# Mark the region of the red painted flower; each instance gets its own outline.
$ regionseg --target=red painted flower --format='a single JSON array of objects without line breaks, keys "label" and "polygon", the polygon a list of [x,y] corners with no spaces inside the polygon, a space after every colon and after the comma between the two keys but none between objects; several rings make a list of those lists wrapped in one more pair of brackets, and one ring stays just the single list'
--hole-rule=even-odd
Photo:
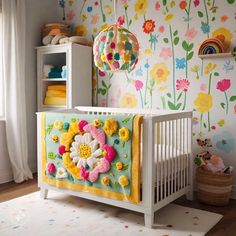
[{"label": "red painted flower", "polygon": [[224,79],[222,80],[217,83],[217,87],[216,88],[222,92],[224,92],[230,88],[231,84],[230,80],[228,79]]},{"label": "red painted flower", "polygon": [[104,77],[106,75],[105,72],[99,70],[99,75],[100,77]]},{"label": "red painted flower", "polygon": [[117,21],[120,26],[121,26],[125,23],[125,19],[124,15],[123,15],[119,17]]},{"label": "red painted flower", "polygon": [[185,79],[178,79],[176,82],[176,88],[177,90],[181,90],[185,92],[187,92],[188,88],[189,88],[190,84],[189,80]]},{"label": "red painted flower", "polygon": [[143,32],[147,33],[148,34],[152,33],[154,31],[155,27],[155,22],[152,20],[146,20],[143,25]]},{"label": "red painted flower", "polygon": [[200,4],[200,0],[194,0],[194,6],[196,7]]},{"label": "red painted flower", "polygon": [[187,6],[187,2],[185,1],[181,1],[179,5],[180,9],[184,10]]}]

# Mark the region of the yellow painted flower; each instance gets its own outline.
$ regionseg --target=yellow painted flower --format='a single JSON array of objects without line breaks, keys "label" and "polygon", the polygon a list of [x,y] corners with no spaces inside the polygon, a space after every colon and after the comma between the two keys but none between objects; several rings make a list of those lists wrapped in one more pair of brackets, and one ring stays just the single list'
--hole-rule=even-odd
[{"label": "yellow painted flower", "polygon": [[209,111],[212,107],[212,96],[209,94],[201,92],[202,93],[199,93],[197,98],[195,99],[194,104],[196,107],[197,111],[199,111],[201,113],[209,112]]},{"label": "yellow painted flower", "polygon": [[166,90],[168,87],[168,85],[163,85],[165,86],[160,86],[157,88],[158,92],[162,92]]},{"label": "yellow painted flower", "polygon": [[103,127],[103,129],[107,135],[111,136],[116,132],[118,128],[118,124],[117,121],[111,118],[108,118],[108,120],[107,118]]},{"label": "yellow painted flower", "polygon": [[95,127],[99,127],[101,125],[101,121],[97,119],[95,119],[94,121],[93,119],[93,124]]},{"label": "yellow painted flower", "polygon": [[217,28],[214,32],[213,30],[212,36],[213,38],[217,38],[221,40],[223,43],[226,51],[230,48],[232,39],[233,38],[233,34],[227,29],[223,27],[219,28]]},{"label": "yellow painted flower", "polygon": [[109,177],[103,177],[101,181],[101,182],[103,185],[107,185],[107,187],[110,183],[110,181]]},{"label": "yellow painted flower", "polygon": [[133,108],[137,106],[137,99],[135,95],[136,94],[134,94],[127,92],[121,99],[121,107],[126,108]]},{"label": "yellow painted flower", "polygon": [[212,72],[217,66],[216,64],[208,63],[205,68],[205,71],[204,72],[206,75]]},{"label": "yellow painted flower", "polygon": [[55,121],[54,123],[54,127],[59,130],[62,130],[63,127],[63,123],[60,121]]},{"label": "yellow painted flower", "polygon": [[130,134],[128,133],[130,133],[128,128],[124,127],[123,126],[120,130],[119,128],[119,137],[121,141],[125,141],[124,142],[129,140],[129,138]]},{"label": "yellow painted flower", "polygon": [[54,143],[55,141],[55,143],[59,141],[59,137],[58,136],[54,134],[53,136],[52,134],[52,139]]},{"label": "yellow painted flower", "polygon": [[198,65],[194,65],[191,69],[192,72],[198,73],[200,69]]},{"label": "yellow painted flower", "polygon": [[117,162],[116,164],[116,168],[119,172],[120,171],[123,169],[123,163],[121,162]]},{"label": "yellow painted flower", "polygon": [[174,15],[173,14],[169,14],[165,16],[164,20],[167,22],[169,22],[173,19]]},{"label": "yellow painted flower", "polygon": [[218,125],[221,127],[223,127],[225,123],[224,119],[221,119],[218,121]]},{"label": "yellow painted flower", "polygon": [[104,63],[106,61],[106,57],[104,53],[102,51],[101,55],[101,59]]},{"label": "yellow painted flower", "polygon": [[153,55],[153,50],[151,49],[146,49],[143,51],[143,55]]},{"label": "yellow painted flower", "polygon": [[87,34],[87,27],[85,25],[81,25],[81,24],[77,26],[75,30],[76,35],[79,36],[86,36]]},{"label": "yellow painted flower", "polygon": [[104,8],[106,15],[111,15],[112,13],[112,7],[109,5],[104,5]]},{"label": "yellow painted flower", "polygon": [[94,29],[93,27],[93,33],[95,33],[95,35],[98,31],[99,30],[95,27]]},{"label": "yellow painted flower", "polygon": [[108,28],[108,24],[106,23],[101,26],[101,31],[107,29]]},{"label": "yellow painted flower", "polygon": [[165,63],[157,63],[153,65],[150,71],[151,78],[156,80],[156,81],[158,84],[162,82],[166,82],[167,81],[167,77],[168,77],[170,73]]},{"label": "yellow painted flower", "polygon": [[126,63],[130,62],[130,59],[131,57],[129,53],[125,54],[124,55],[124,60]]},{"label": "yellow painted flower", "polygon": [[129,183],[129,180],[127,176],[121,175],[123,176],[120,176],[118,181],[119,183],[122,187],[126,187]]},{"label": "yellow painted flower", "polygon": [[135,13],[139,14],[140,15],[144,14],[146,13],[147,5],[147,0],[137,0],[137,1],[134,6]]}]

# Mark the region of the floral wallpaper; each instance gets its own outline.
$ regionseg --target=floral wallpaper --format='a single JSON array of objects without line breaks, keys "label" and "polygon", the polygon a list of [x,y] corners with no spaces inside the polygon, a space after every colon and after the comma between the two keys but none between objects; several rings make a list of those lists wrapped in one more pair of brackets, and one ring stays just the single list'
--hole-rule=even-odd
[{"label": "floral wallpaper", "polygon": [[[236,0],[230,0],[131,0],[118,0],[118,22],[136,35],[140,43],[140,54],[138,63],[132,72],[105,73],[94,68],[93,73],[93,83],[94,105],[103,106],[134,108],[155,108],[177,110],[194,110],[194,149],[196,153],[204,148],[223,157],[226,164],[236,166],[236,56],[217,58],[199,59],[198,54],[198,49],[201,42],[209,37],[216,37],[223,40],[228,50],[236,52]],[[85,36],[92,41],[101,30],[114,23],[113,0],[60,0],[59,5],[60,19],[69,23],[73,34]]]}]

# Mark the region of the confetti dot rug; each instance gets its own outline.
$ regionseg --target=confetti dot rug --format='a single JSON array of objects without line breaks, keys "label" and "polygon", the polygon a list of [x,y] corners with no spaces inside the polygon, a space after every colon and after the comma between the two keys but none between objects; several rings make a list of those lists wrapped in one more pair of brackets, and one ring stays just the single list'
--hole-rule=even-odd
[{"label": "confetti dot rug", "polygon": [[209,212],[181,206],[174,204],[170,204],[157,212],[155,222],[158,226],[154,229],[144,228],[144,219],[143,214],[138,213],[107,205],[52,191],[49,191],[48,199],[44,200],[40,199],[39,192],[37,192],[5,202],[0,203],[0,236],[7,236],[59,236],[63,235],[74,236],[91,236],[95,235],[110,236],[140,235],[143,236],[147,235],[154,236],[196,236],[203,235],[213,227],[222,217],[221,215]]}]

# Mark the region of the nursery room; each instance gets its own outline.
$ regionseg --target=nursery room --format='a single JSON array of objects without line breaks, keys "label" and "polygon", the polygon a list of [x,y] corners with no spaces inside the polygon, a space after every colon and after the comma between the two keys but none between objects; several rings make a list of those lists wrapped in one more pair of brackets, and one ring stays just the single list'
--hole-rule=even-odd
[{"label": "nursery room", "polygon": [[21,0],[0,0],[0,191],[0,235],[5,236],[92,235],[118,236],[123,235],[178,236],[232,236],[236,235],[236,67],[236,0]]}]

